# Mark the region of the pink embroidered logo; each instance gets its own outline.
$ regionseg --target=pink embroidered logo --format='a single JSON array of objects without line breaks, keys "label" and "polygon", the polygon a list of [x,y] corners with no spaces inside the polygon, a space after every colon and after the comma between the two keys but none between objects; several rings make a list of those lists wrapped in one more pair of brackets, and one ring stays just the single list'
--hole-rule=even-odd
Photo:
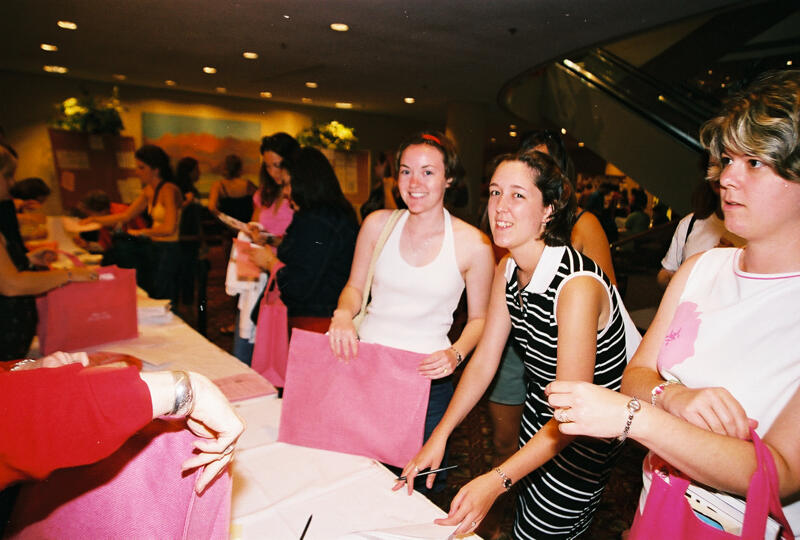
[{"label": "pink embroidered logo", "polygon": [[683,302],[677,308],[658,355],[657,364],[659,369],[668,369],[690,357],[694,354],[694,343],[697,337],[700,324],[699,314],[696,310],[697,304],[690,302]]}]

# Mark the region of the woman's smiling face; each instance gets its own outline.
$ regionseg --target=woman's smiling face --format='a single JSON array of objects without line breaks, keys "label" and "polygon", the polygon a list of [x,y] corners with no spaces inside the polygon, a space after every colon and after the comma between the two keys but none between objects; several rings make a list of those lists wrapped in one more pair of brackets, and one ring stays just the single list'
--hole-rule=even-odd
[{"label": "woman's smiling face", "polygon": [[542,194],[534,182],[534,171],[527,165],[519,161],[503,161],[497,168],[491,180],[489,188],[488,216],[494,243],[499,246],[510,250],[527,242],[540,241],[544,225],[552,214],[552,207],[543,205]]},{"label": "woman's smiling face", "polygon": [[451,180],[445,177],[445,169],[444,158],[440,150],[430,145],[424,144],[415,144],[405,149],[401,157],[398,175],[398,188],[402,198],[411,213],[421,213],[443,205],[444,193]]}]

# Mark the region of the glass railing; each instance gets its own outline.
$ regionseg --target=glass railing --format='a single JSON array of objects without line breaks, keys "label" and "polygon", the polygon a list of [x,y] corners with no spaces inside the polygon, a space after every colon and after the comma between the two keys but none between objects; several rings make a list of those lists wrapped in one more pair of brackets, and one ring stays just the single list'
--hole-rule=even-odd
[{"label": "glass railing", "polygon": [[700,151],[701,147],[697,137],[701,124],[713,115],[718,104],[707,98],[692,95],[684,89],[672,87],[654,78],[603,49],[593,49],[580,56],[558,62],[555,66],[580,78],[590,85],[612,96],[674,136],[687,146]]}]

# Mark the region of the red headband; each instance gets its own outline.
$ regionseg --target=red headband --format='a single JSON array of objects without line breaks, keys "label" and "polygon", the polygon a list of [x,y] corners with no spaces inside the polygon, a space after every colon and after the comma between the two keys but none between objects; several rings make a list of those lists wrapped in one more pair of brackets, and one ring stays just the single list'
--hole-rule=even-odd
[{"label": "red headband", "polygon": [[440,146],[443,146],[441,140],[437,137],[433,135],[429,134],[423,134],[421,138],[432,141],[436,143]]}]

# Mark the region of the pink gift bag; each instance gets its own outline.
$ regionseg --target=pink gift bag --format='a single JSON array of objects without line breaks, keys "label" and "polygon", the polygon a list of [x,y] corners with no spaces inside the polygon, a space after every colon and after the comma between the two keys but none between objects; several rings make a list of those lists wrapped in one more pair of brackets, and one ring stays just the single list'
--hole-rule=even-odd
[{"label": "pink gift bag", "polygon": [[358,356],[348,363],[340,362],[331,352],[328,336],[294,328],[290,345],[278,440],[287,443],[366,456],[401,468],[421,449],[431,381],[418,374],[417,367],[425,355],[369,343],[359,343]]},{"label": "pink gift bag", "polygon": [[690,480],[674,470],[669,473],[669,483],[654,470],[643,513],[637,512],[629,534],[629,540],[687,540],[694,539],[723,540],[727,539],[764,540],[767,518],[770,514],[780,525],[780,538],[790,540],[795,537],[784,515],[779,496],[778,478],[772,454],[751,428],[751,435],[757,459],[757,468],[751,477],[746,500],[746,506],[741,525],[741,536],[720,530],[705,523],[696,516],[685,496]]},{"label": "pink gift bag", "polygon": [[181,464],[192,455],[194,435],[184,428],[182,422],[157,421],[150,424],[109,457],[95,464],[56,471],[43,481],[23,484],[6,533],[12,539],[57,538],[61,539],[114,538],[227,539],[229,535],[232,482],[228,471],[215,479],[200,496],[195,493],[194,486],[199,469],[186,474],[181,472]]},{"label": "pink gift bag", "polygon": [[270,276],[259,309],[251,367],[276,387],[283,387],[285,378],[289,344],[287,309],[280,298],[280,294],[275,277],[278,269],[274,269]]},{"label": "pink gift bag", "polygon": [[106,343],[138,337],[135,270],[111,266],[99,268],[99,280],[91,282],[73,282],[51,291],[36,299],[39,318],[37,329],[41,352],[46,355],[60,350],[72,351]]}]

